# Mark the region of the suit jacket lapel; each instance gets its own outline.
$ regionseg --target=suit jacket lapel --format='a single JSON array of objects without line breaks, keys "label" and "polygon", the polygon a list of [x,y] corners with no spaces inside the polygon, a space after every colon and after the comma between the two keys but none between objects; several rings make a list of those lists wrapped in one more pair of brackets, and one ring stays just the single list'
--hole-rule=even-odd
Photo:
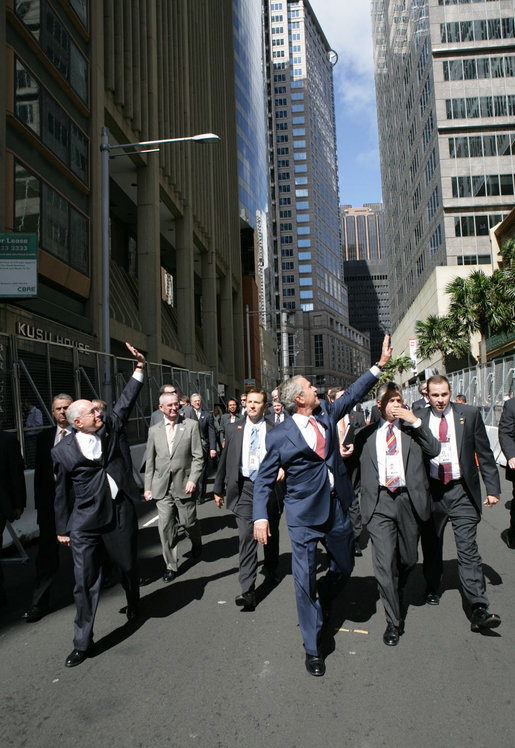
[{"label": "suit jacket lapel", "polygon": [[405,474],[407,467],[407,462],[411,444],[411,440],[409,436],[401,429],[401,437],[402,453],[403,463]]},{"label": "suit jacket lapel", "polygon": [[464,419],[462,413],[457,412],[454,403],[452,406],[452,413],[454,420],[456,440],[458,458],[461,454],[461,450],[463,438],[464,428]]},{"label": "suit jacket lapel", "polygon": [[363,453],[368,454],[368,458],[371,462],[376,472],[378,471],[377,454],[376,442],[377,438],[377,432],[379,425],[379,421],[376,426],[372,431],[370,435],[366,440],[363,449]]}]

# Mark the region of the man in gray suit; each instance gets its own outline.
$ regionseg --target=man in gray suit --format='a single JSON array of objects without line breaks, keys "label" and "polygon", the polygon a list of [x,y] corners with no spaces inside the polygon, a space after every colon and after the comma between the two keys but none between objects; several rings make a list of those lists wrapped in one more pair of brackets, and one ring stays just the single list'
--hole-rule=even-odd
[{"label": "man in gray suit", "polygon": [[177,393],[160,395],[159,408],[162,414],[162,420],[149,429],[146,453],[145,486],[144,496],[147,501],[155,499],[157,503],[158,515],[158,526],[166,568],[163,578],[164,582],[170,582],[177,576],[178,566],[177,537],[177,520],[184,527],[192,543],[192,556],[197,559],[201,554],[201,534],[196,512],[195,495],[203,464],[202,446],[198,426],[193,420],[179,417],[179,399]]},{"label": "man in gray suit", "polygon": [[418,555],[417,551],[421,522],[430,517],[430,498],[429,485],[423,458],[429,460],[440,452],[440,443],[412,412],[403,408],[400,387],[392,382],[380,386],[377,396],[381,420],[360,430],[356,435],[354,447],[355,482],[361,479],[361,514],[372,541],[372,559],[380,596],[386,612],[387,627],[382,639],[387,646],[396,646],[404,629],[405,610],[402,602],[402,592],[410,572],[416,564]]}]

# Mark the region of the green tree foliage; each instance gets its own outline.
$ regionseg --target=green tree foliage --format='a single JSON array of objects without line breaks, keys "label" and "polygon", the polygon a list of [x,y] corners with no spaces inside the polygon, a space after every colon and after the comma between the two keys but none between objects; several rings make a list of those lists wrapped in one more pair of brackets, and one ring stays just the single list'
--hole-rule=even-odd
[{"label": "green tree foliage", "polygon": [[395,375],[404,371],[407,371],[413,368],[413,363],[410,357],[406,355],[402,355],[400,356],[392,357],[388,363],[384,367],[379,382],[381,383],[387,381],[395,381]]},{"label": "green tree foliage", "polygon": [[[515,285],[510,277],[511,273],[511,258],[510,261],[510,272],[506,269],[495,270],[491,276],[487,276],[483,271],[475,271],[465,278],[458,277],[448,284],[446,290],[451,296],[449,315],[455,328],[472,333],[477,331],[480,335],[480,358],[481,364],[486,364],[487,359],[486,346],[486,340],[489,335],[511,332],[514,328]],[[512,249],[506,251],[507,260]]]},{"label": "green tree foliage", "polygon": [[458,326],[450,316],[429,315],[425,322],[420,320],[416,322],[417,347],[419,355],[423,358],[429,358],[436,353],[440,353],[442,357],[442,365],[445,372],[447,371],[447,356],[452,355],[461,359],[470,349],[470,336],[462,327]]}]

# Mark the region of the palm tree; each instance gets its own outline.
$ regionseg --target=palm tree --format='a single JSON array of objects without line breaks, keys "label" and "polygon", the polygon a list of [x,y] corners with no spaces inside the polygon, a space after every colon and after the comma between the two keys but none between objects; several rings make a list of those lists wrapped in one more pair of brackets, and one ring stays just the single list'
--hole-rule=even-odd
[{"label": "palm tree", "polygon": [[436,353],[440,352],[442,359],[442,366],[445,373],[447,370],[447,358],[450,354],[460,359],[470,350],[470,340],[468,335],[464,336],[463,331],[457,328],[450,317],[446,316],[429,315],[425,322],[419,320],[416,322],[417,348],[419,355],[423,358],[429,358]]},{"label": "palm tree", "polygon": [[388,363],[384,367],[380,379],[380,383],[392,380],[395,378],[396,373],[402,373],[413,368],[413,361],[408,355],[401,355],[396,357],[392,357]]},{"label": "palm tree", "polygon": [[448,284],[446,290],[451,296],[449,315],[456,327],[469,332],[479,332],[481,337],[480,344],[480,360],[482,365],[487,363],[486,340],[488,335],[508,332],[514,329],[514,315],[515,289],[507,271],[495,270],[492,276],[488,276],[482,271],[474,271],[466,278],[458,277]]}]

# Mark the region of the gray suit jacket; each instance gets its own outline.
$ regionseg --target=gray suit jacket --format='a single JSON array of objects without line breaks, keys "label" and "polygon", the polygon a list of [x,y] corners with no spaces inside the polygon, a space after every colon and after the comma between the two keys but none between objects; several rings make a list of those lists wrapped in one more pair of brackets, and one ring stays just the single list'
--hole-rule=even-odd
[{"label": "gray suit jacket", "polygon": [[202,470],[203,462],[203,456],[200,435],[197,423],[190,419],[178,419],[175,429],[174,441],[171,456],[167,440],[164,417],[159,423],[149,429],[146,449],[145,490],[151,490],[153,499],[160,500],[166,495],[171,478],[173,497],[181,499],[194,499],[195,495],[185,493],[186,482],[189,480],[197,484]]},{"label": "gray suit jacket", "polygon": [[[416,511],[421,520],[429,520],[430,512],[430,500],[429,483],[424,461],[437,456],[440,451],[440,443],[431,433],[429,429],[422,425],[418,428],[414,428],[402,422],[401,429],[402,433],[401,437],[402,455],[407,489],[411,500]],[[354,476],[354,483],[361,479],[361,509],[363,524],[368,523],[373,514],[378,500],[379,489],[376,441],[377,431],[380,421],[364,427],[356,435],[353,458]]]}]

